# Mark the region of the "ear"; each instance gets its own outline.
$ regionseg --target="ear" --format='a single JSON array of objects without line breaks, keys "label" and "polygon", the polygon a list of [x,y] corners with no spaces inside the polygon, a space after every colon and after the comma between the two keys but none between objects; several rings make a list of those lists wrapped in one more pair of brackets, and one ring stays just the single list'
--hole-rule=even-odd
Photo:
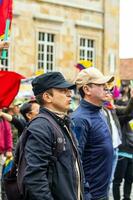
[{"label": "ear", "polygon": [[52,97],[49,93],[45,92],[44,91],[43,97],[44,101],[48,103],[51,103],[52,101]]},{"label": "ear", "polygon": [[87,85],[85,85],[83,86],[83,90],[85,94],[86,95],[90,95],[91,93],[91,87]]},{"label": "ear", "polygon": [[30,122],[31,119],[31,114],[30,113],[26,113],[26,116]]}]

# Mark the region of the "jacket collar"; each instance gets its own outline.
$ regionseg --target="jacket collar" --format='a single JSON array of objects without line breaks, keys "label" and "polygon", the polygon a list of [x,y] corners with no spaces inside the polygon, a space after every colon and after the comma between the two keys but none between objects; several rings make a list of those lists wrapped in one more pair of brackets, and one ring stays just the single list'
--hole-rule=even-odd
[{"label": "jacket collar", "polygon": [[65,116],[64,119],[63,119],[50,110],[49,110],[45,108],[41,108],[40,111],[40,113],[45,113],[45,112],[52,116],[58,124],[62,126],[66,125],[69,126],[70,120],[68,116]]},{"label": "jacket collar", "polygon": [[99,111],[101,108],[101,106],[97,106],[83,99],[80,101],[80,106],[88,109],[94,111]]}]

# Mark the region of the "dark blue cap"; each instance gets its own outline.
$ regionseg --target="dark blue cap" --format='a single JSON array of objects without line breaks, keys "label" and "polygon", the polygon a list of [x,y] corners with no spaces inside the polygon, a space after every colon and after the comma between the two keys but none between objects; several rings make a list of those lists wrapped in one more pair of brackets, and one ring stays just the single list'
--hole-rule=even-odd
[{"label": "dark blue cap", "polygon": [[63,75],[59,72],[50,72],[43,74],[35,78],[32,82],[32,89],[34,93],[35,96],[43,92],[44,92],[49,89],[54,88],[65,88],[74,89],[75,87],[75,85],[66,81]]}]

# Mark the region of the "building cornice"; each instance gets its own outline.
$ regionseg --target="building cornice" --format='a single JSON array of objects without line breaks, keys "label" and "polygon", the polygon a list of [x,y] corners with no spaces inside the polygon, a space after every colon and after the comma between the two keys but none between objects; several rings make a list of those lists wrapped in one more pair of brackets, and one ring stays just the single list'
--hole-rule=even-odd
[{"label": "building cornice", "polygon": [[63,23],[64,22],[64,18],[63,17],[53,16],[43,14],[37,13],[33,15],[33,19],[36,20],[49,21],[59,23]]},{"label": "building cornice", "polygon": [[83,2],[78,2],[78,3],[65,0],[61,1],[63,0],[55,0],[57,1],[53,0],[36,0],[39,2],[49,3],[57,5],[60,5],[73,8],[87,10],[93,12],[95,12],[103,14],[103,10],[102,9],[94,8],[94,6],[93,6],[88,3],[84,3],[83,5]]},{"label": "building cornice", "polygon": [[75,23],[76,26],[88,28],[98,29],[102,30],[105,28],[101,25],[97,24],[88,22],[84,22],[79,20],[78,19]]}]

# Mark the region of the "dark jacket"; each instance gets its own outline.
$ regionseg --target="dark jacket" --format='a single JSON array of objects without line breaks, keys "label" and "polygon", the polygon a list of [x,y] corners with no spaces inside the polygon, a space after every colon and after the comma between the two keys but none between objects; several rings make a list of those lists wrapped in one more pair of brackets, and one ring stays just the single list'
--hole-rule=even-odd
[{"label": "dark jacket", "polygon": [[131,139],[133,142],[133,131],[130,130],[129,123],[130,120],[133,119],[133,98],[131,98],[127,106],[121,107],[121,106],[116,108],[116,113],[119,118],[120,123],[122,132],[122,143],[119,147],[119,151],[122,152],[124,152],[133,154],[133,146],[130,146],[128,143],[128,136],[129,134]]},{"label": "dark jacket", "polygon": [[76,135],[79,142],[79,147],[83,163],[83,165],[85,176],[85,191],[86,195],[90,193],[92,196],[93,200],[102,198],[103,197],[107,197],[107,191],[110,179],[112,169],[113,149],[111,136],[110,129],[107,123],[107,121],[100,107],[91,104],[84,100],[81,100],[79,107],[76,110],[72,115],[71,117],[73,122],[72,126],[73,130]]},{"label": "dark jacket", "polygon": [[[57,160],[52,167],[50,164],[51,162],[51,158],[53,154],[52,149],[54,138],[53,132],[54,128],[52,124],[46,119],[39,118],[35,120],[29,125],[28,130],[28,134],[29,134],[25,148],[26,168],[24,176],[24,182],[23,180],[26,196],[26,200],[77,200],[77,183],[78,185],[77,176],[77,171],[75,167],[76,158],[78,162],[81,178],[82,180],[82,171],[78,154],[74,137],[67,130],[66,126],[68,127],[67,121],[64,120],[56,116],[47,110],[45,109],[41,109],[41,112],[51,115],[59,126],[64,136],[64,149],[58,156]],[[80,200],[83,200],[82,193],[82,185],[81,187],[81,195]]]},{"label": "dark jacket", "polygon": [[25,120],[22,118],[18,118],[15,116],[13,116],[11,123],[12,124],[13,124],[18,131],[18,136],[19,138],[22,133],[24,129],[27,124]]}]

